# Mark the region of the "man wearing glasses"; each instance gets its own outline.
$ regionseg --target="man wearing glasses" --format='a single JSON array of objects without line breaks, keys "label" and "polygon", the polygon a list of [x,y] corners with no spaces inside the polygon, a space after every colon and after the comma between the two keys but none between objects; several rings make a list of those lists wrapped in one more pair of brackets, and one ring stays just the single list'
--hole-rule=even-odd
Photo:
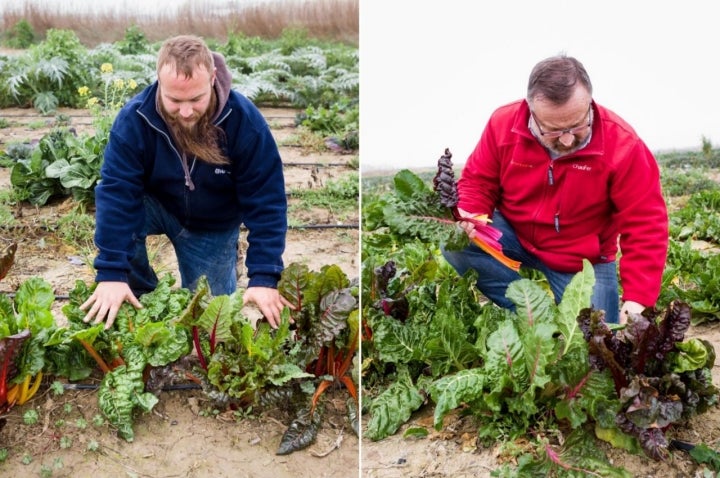
[{"label": "man wearing glasses", "polygon": [[[626,323],[628,313],[637,313],[655,304],[659,294],[668,245],[668,216],[661,190],[659,168],[651,152],[630,126],[616,114],[593,101],[591,81],[583,65],[574,58],[562,55],[543,60],[534,67],[529,78],[527,98],[498,108],[491,117],[475,149],[468,159],[458,182],[459,206],[463,215],[475,217],[486,213],[492,220],[492,225],[504,233],[500,241],[507,256],[543,273],[547,279],[557,303],[574,275],[581,270],[583,258],[593,263],[596,281],[592,299],[592,308],[605,310],[607,323]],[[508,285],[521,277],[472,244],[462,251],[443,251],[445,257],[460,275],[472,268],[478,272],[477,286],[484,295],[500,306],[513,309],[515,305],[504,296]],[[619,263],[619,278],[622,289],[622,309],[620,303],[616,259]]]}]

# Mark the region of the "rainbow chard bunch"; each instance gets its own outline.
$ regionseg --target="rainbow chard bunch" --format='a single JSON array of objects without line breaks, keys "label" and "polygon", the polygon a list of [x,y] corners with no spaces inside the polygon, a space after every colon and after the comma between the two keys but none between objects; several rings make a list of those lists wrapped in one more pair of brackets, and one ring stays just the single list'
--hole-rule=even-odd
[{"label": "rainbow chard bunch", "polygon": [[441,205],[451,210],[454,220],[471,223],[474,227],[473,231],[470,235],[472,242],[484,251],[506,266],[516,271],[520,268],[520,263],[509,258],[504,254],[499,240],[502,235],[500,231],[487,224],[488,220],[479,218],[465,217],[460,214],[458,207],[459,200],[452,162],[452,155],[448,148],[438,161],[438,169],[433,181],[434,190],[439,196]]}]

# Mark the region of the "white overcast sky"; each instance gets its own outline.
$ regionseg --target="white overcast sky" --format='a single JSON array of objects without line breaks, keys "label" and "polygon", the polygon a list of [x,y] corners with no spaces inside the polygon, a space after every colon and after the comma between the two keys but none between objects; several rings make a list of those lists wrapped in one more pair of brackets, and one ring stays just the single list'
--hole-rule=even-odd
[{"label": "white overcast sky", "polygon": [[363,171],[434,166],[446,147],[450,148],[455,164],[463,164],[477,142],[492,111],[500,105],[524,97],[530,70],[540,60],[563,51],[583,62],[593,82],[594,100],[619,114],[632,125],[653,151],[700,148],[703,135],[715,146],[720,145],[720,42],[715,3],[709,0],[668,1],[630,0],[608,0],[595,2],[519,0],[486,1],[452,0],[418,2],[412,0],[360,1],[360,114],[361,166]]}]

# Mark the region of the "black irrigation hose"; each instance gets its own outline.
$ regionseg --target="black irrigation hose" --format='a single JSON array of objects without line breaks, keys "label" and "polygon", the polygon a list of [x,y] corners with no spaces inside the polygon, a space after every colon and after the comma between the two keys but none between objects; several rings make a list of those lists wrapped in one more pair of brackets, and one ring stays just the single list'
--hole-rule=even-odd
[{"label": "black irrigation hose", "polygon": [[671,439],[669,443],[669,447],[675,449],[684,451],[689,452],[696,447],[696,445],[692,443],[687,442],[673,439]]},{"label": "black irrigation hose", "polygon": [[315,229],[359,229],[359,224],[311,224],[309,225],[288,226],[288,229],[292,230]]},{"label": "black irrigation hose", "polygon": [[350,168],[349,163],[321,163],[317,162],[315,163],[293,162],[289,162],[287,163],[283,163],[283,166],[302,167],[346,167]]},{"label": "black irrigation hose", "polygon": [[[199,384],[177,384],[175,385],[167,385],[160,390],[165,391],[188,390],[203,389]],[[99,384],[79,384],[67,383],[63,385],[63,390],[96,390],[99,388]]]}]

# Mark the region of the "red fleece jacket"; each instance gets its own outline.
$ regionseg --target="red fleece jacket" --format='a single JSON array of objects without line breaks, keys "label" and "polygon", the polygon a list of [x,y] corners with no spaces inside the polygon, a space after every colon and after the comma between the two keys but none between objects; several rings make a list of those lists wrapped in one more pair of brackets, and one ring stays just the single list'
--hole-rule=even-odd
[{"label": "red fleece jacket", "polygon": [[659,168],[651,152],[630,126],[613,112],[593,102],[594,116],[592,139],[586,147],[572,154],[553,160],[528,128],[529,110],[527,102],[522,100],[501,107],[493,113],[475,149],[468,159],[458,183],[459,207],[472,213],[492,215],[495,209],[499,210],[513,227],[522,245],[551,268],[563,272],[581,271],[583,258],[595,263],[614,261],[620,246],[620,279],[623,290],[623,300],[631,300],[650,307],[657,301],[668,247],[668,219],[666,206],[661,190]]}]

